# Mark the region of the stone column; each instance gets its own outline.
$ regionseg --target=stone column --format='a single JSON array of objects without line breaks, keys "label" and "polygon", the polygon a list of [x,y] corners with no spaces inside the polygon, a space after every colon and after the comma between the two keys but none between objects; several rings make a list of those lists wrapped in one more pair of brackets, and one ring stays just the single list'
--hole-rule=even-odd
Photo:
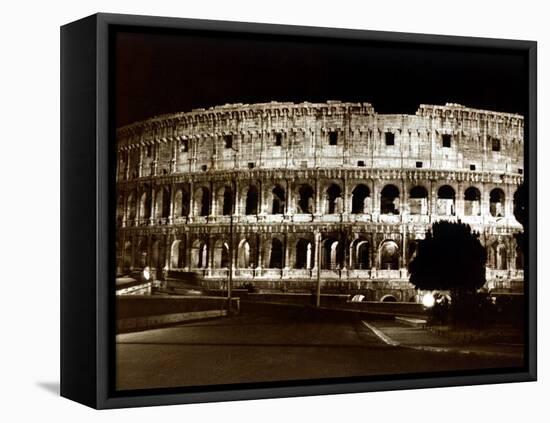
[{"label": "stone column", "polygon": [[209,186],[211,198],[210,199],[210,209],[209,216],[210,218],[216,215],[216,203],[215,186],[214,182],[210,182]]},{"label": "stone column", "polygon": [[174,219],[175,196],[175,184],[172,182],[170,185],[170,194],[169,199],[170,203],[169,212],[168,223],[171,224],[173,223]]},{"label": "stone column", "polygon": [[263,241],[264,237],[260,234],[256,234],[257,263],[256,264],[257,275],[261,275],[262,264],[263,254]]},{"label": "stone column", "polygon": [[141,177],[143,174],[143,147],[141,144],[139,148],[138,163],[138,177]]},{"label": "stone column", "polygon": [[177,171],[177,167],[178,147],[178,142],[177,138],[172,138],[171,144],[172,146],[172,155],[170,167],[170,173],[176,173]]},{"label": "stone column", "polygon": [[321,182],[319,181],[319,177],[317,173],[315,181],[315,207],[314,214],[317,216],[321,216],[322,212],[321,203]]},{"label": "stone column", "polygon": [[195,212],[195,204],[194,181],[190,179],[189,184],[189,211],[188,216],[192,219],[195,215],[194,210]]},{"label": "stone column", "polygon": [[154,225],[156,217],[156,191],[153,185],[151,188],[151,196],[150,194],[151,200],[151,205],[150,210],[151,212],[149,225]]}]

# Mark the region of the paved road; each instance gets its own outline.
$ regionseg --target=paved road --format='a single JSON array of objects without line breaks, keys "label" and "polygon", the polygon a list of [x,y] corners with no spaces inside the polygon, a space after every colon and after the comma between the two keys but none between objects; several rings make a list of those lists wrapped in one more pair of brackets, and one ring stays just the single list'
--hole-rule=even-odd
[{"label": "paved road", "polygon": [[265,310],[230,318],[184,324],[166,328],[121,335],[117,336],[117,389],[132,389],[189,386],[217,384],[311,379],[350,376],[364,376],[449,370],[509,367],[520,365],[516,359],[497,357],[485,357],[452,353],[417,351],[388,345],[383,342],[359,321],[343,318],[320,319],[311,317],[304,310],[274,311]]}]

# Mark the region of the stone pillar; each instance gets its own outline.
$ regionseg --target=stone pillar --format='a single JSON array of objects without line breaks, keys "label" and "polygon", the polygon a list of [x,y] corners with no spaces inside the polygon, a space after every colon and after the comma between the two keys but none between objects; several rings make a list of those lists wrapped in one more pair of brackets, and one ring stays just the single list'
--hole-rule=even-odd
[{"label": "stone pillar", "polygon": [[124,178],[125,180],[129,180],[130,178],[130,156],[131,158],[130,150],[125,150],[126,159],[125,163],[124,172]]},{"label": "stone pillar", "polygon": [[138,162],[138,177],[142,177],[143,173],[143,146],[140,145],[139,149]]},{"label": "stone pillar", "polygon": [[372,211],[370,212],[374,215],[379,215],[381,210],[380,211],[381,203],[381,193],[379,181],[375,178],[372,183],[372,191],[371,195],[373,200]]},{"label": "stone pillar", "polygon": [[154,225],[156,217],[156,192],[154,186],[152,186],[151,189],[151,196],[150,194],[151,201],[151,205],[150,209],[151,213],[150,218],[150,222],[149,223],[151,226]]},{"label": "stone pillar", "polygon": [[188,216],[192,218],[195,216],[195,200],[194,185],[194,181],[190,179],[189,184],[189,211]]},{"label": "stone pillar", "polygon": [[263,255],[264,236],[260,234],[256,234],[256,239],[257,257],[257,261],[256,266],[257,274],[259,275],[261,274]]},{"label": "stone pillar", "polygon": [[239,216],[240,214],[240,185],[238,181],[239,180],[235,180],[234,187],[233,186],[234,192],[234,202],[233,206],[234,212],[234,216]]},{"label": "stone pillar", "polygon": [[289,244],[290,242],[288,233],[284,233],[284,261],[283,268],[288,270],[291,266],[290,265],[290,251]]},{"label": "stone pillar", "polygon": [[461,218],[464,216],[464,181],[463,183],[462,181],[458,183],[458,188],[456,194],[455,203],[455,207],[456,215]]},{"label": "stone pillar", "polygon": [[177,168],[178,148],[178,142],[177,138],[172,138],[171,144],[172,148],[172,154],[170,166],[170,173],[175,173],[177,172]]},{"label": "stone pillar", "polygon": [[487,188],[485,183],[481,183],[480,185],[480,189],[481,201],[480,200],[481,215],[481,217],[482,215],[484,222],[489,215],[490,217],[490,192]]},{"label": "stone pillar", "polygon": [[170,194],[169,199],[170,203],[169,212],[168,223],[171,224],[173,223],[174,219],[175,196],[175,191],[176,191],[174,182],[173,184],[172,182],[170,185]]},{"label": "stone pillar", "polygon": [[294,198],[292,190],[292,186],[289,180],[287,178],[285,181],[285,205],[284,214],[287,216],[292,213],[294,213],[294,208],[293,204],[294,202]]},{"label": "stone pillar", "polygon": [[319,180],[319,176],[317,174],[315,182],[315,207],[314,214],[318,216],[322,215],[321,200],[321,184]]},{"label": "stone pillar", "polygon": [[153,159],[151,165],[151,173],[152,177],[157,175],[158,165],[158,160],[160,145],[158,142],[156,142],[152,144],[152,151]]},{"label": "stone pillar", "polygon": [[210,200],[210,208],[209,217],[215,216],[217,214],[216,211],[216,205],[215,184],[211,181],[210,184],[209,188],[211,197]]},{"label": "stone pillar", "polygon": [[349,187],[349,184],[347,178],[347,172],[344,172],[343,185],[343,198],[342,211],[343,215],[348,215],[351,210]]},{"label": "stone pillar", "polygon": [[400,210],[400,214],[402,217],[401,221],[402,220],[403,222],[403,217],[409,214],[410,210],[409,205],[409,192],[408,192],[406,183],[404,179],[402,179],[401,182],[401,193]]}]

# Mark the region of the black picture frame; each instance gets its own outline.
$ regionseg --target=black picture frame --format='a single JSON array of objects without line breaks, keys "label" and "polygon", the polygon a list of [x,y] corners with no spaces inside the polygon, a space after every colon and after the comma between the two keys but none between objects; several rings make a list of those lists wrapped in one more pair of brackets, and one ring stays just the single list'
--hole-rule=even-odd
[{"label": "black picture frame", "polygon": [[[61,27],[61,395],[97,409],[314,395],[514,382],[535,381],[537,376],[536,326],[537,270],[536,258],[537,220],[536,212],[537,66],[537,42],[525,41],[323,28],[112,14],[99,13]],[[455,46],[518,50],[524,53],[528,62],[529,95],[528,118],[525,128],[525,180],[528,190],[527,254],[528,264],[525,274],[526,319],[527,323],[526,366],[519,372],[478,372],[474,374],[448,375],[432,374],[405,378],[398,376],[357,380],[351,379],[288,383],[263,383],[226,387],[214,386],[191,390],[179,389],[136,392],[118,394],[111,389],[110,382],[113,375],[113,296],[111,292],[114,270],[114,211],[113,188],[114,184],[113,143],[108,142],[114,131],[111,106],[113,98],[112,86],[110,36],[117,27],[161,28],[165,30],[191,30],[233,32],[277,36],[329,37],[336,40],[364,40],[437,45],[442,48]]]}]

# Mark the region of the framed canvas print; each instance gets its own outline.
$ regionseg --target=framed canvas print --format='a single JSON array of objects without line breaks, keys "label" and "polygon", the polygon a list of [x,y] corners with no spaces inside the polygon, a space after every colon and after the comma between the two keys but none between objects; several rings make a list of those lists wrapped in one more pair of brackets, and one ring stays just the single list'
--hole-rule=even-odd
[{"label": "framed canvas print", "polygon": [[536,380],[536,42],[104,14],[97,14],[61,27],[61,254],[61,395],[96,408],[104,408],[524,381]]}]

